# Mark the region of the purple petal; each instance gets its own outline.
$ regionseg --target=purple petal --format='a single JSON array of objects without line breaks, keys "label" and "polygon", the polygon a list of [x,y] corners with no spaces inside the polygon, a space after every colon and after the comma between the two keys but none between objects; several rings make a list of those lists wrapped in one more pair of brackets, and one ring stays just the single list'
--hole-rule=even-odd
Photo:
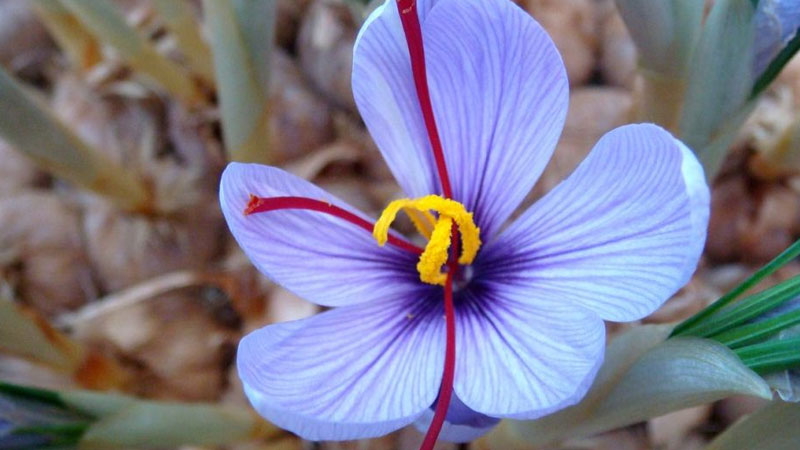
[{"label": "purple petal", "polygon": [[240,246],[258,269],[272,280],[306,300],[325,306],[339,306],[409,294],[419,283],[419,276],[415,268],[418,257],[389,245],[380,248],[371,233],[344,220],[322,213],[304,210],[283,210],[243,215],[251,194],[262,197],[289,196],[300,196],[323,200],[364,217],[346,203],[308,182],[277,168],[252,164],[231,163],[223,173],[220,190],[221,207],[229,227]]},{"label": "purple petal", "polygon": [[777,55],[781,52],[796,34],[800,25],[800,4],[795,0],[761,0],[758,5],[754,19],[756,29],[754,47],[755,58],[754,63],[754,72],[756,77],[760,76]]},{"label": "purple petal", "polygon": [[620,127],[606,134],[571,176],[535,204],[493,242],[484,248],[483,263],[494,279],[532,290],[552,304],[568,303],[588,308],[607,320],[624,321],[639,319],[655,310],[689,280],[696,267],[705,242],[709,211],[709,192],[702,169],[692,152],[662,129],[654,125],[642,124]]},{"label": "purple petal", "polygon": [[[469,442],[474,440],[485,434],[497,425],[500,420],[474,411],[469,408],[453,392],[444,424],[439,435],[439,440],[453,442]],[[436,404],[431,407],[413,424],[420,432],[425,433],[429,428],[433,418]]]},{"label": "purple petal", "polygon": [[[568,82],[561,59],[548,35],[529,15],[508,0],[438,0],[424,15],[422,26],[431,96],[455,197],[474,213],[485,237],[491,236],[519,204],[538,178],[551,156],[564,123],[568,101]],[[413,84],[407,50],[394,1],[372,15],[369,26],[362,30],[354,55],[353,87],[357,104],[372,135],[402,187],[410,197],[440,192],[436,171]]]},{"label": "purple petal", "polygon": [[[415,90],[408,51],[395,0],[387,0],[367,18],[355,41],[352,80],[353,94],[360,113],[394,176],[407,195],[411,197],[419,197],[440,191],[440,186],[430,145]],[[422,25],[432,6],[440,0],[417,0],[417,9]]]},{"label": "purple petal", "polygon": [[539,292],[486,280],[468,288],[460,302],[457,326],[457,357],[454,390],[468,408],[489,416],[525,419],[534,419],[577,403],[587,392],[602,362],[605,342],[605,325],[595,313],[568,304],[538,301]]},{"label": "purple petal", "polygon": [[342,440],[380,436],[411,423],[430,406],[436,397],[442,374],[444,349],[444,322],[441,318],[441,290],[434,288],[419,289],[414,297],[391,298],[380,301],[334,309],[308,319],[267,326],[246,336],[240,343],[237,364],[248,398],[259,413],[278,426],[311,440]]}]

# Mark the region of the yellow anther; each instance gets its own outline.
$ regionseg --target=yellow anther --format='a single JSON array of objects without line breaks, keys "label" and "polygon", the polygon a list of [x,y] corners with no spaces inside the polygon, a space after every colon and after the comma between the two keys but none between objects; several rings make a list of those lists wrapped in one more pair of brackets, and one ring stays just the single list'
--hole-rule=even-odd
[{"label": "yellow anther", "polygon": [[[447,275],[440,270],[448,261],[453,223],[457,226],[461,237],[461,253],[458,264],[470,264],[474,259],[481,244],[479,228],[475,224],[472,216],[460,202],[434,195],[430,195],[416,199],[402,199],[391,202],[374,225],[373,234],[380,246],[384,245],[388,238],[389,228],[401,209],[408,214],[418,231],[430,239],[417,265],[421,280],[426,283],[444,285]],[[430,211],[438,213],[437,219]]]},{"label": "yellow anther", "polygon": [[441,272],[441,268],[446,264],[449,255],[448,251],[451,244],[451,238],[453,221],[450,217],[443,216],[436,224],[430,240],[419,260],[417,266],[420,276],[421,281],[431,284],[435,284],[444,285],[446,280],[446,274]]},{"label": "yellow anther", "polygon": [[435,216],[428,211],[422,211],[408,207],[403,208],[403,210],[408,216],[419,233],[429,240],[430,239],[437,220]]},{"label": "yellow anther", "polygon": [[384,210],[379,218],[373,226],[373,235],[380,246],[384,246],[388,238],[388,232],[391,225],[394,221],[398,212],[408,206],[410,206],[413,201],[410,199],[399,199],[391,202]]}]

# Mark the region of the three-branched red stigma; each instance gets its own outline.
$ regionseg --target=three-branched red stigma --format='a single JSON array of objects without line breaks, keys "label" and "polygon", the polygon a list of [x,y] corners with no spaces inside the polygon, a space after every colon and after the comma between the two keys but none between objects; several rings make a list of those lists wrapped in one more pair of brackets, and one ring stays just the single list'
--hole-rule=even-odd
[{"label": "three-branched red stigma", "polygon": [[[452,190],[434,114],[428,86],[422,31],[415,0],[397,0],[397,5],[410,57],[410,65],[420,109],[431,145],[442,190],[442,196],[433,195],[419,199],[405,199],[400,207],[396,201],[390,205],[377,223],[373,224],[359,216],[325,201],[293,196],[264,198],[251,195],[244,213],[247,215],[277,210],[292,209],[309,210],[331,215],[351,223],[373,234],[381,245],[387,242],[391,245],[420,256],[418,267],[423,282],[443,285],[444,315],[446,326],[446,344],[443,373],[433,418],[419,450],[432,450],[443,427],[452,395],[455,372],[456,341],[455,336],[455,310],[453,298],[453,283],[460,265],[471,263],[480,245],[479,230],[474,224],[471,213],[467,212],[461,204],[452,200]],[[418,230],[429,239],[428,245],[423,249],[388,233],[388,228],[399,209],[408,213]],[[459,258],[459,242],[464,249]],[[431,210],[438,214],[434,217]]]}]

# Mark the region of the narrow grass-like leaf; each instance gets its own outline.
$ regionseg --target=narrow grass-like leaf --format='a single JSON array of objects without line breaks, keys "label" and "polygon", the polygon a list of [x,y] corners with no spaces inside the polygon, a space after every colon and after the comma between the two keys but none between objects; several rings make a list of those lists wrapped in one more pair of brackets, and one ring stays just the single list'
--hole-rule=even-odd
[{"label": "narrow grass-like leaf", "polygon": [[85,450],[102,449],[141,448],[171,448],[186,445],[213,446],[262,437],[279,431],[246,411],[233,410],[207,404],[186,404],[137,401],[132,405],[103,418],[91,426],[84,435],[80,443],[80,448]]},{"label": "narrow grass-like leaf", "polygon": [[[70,375],[79,383],[87,387],[107,389],[118,387],[126,381],[127,375],[124,369],[115,362],[87,348],[55,329],[34,311],[27,310],[11,301],[8,297],[0,292],[0,348],[4,351],[24,358]],[[3,389],[10,389],[6,385]]]},{"label": "narrow grass-like leaf", "polygon": [[783,330],[794,326],[800,324],[800,310],[795,310],[763,321],[742,326],[709,337],[731,348],[735,348],[761,341]]},{"label": "narrow grass-like leaf", "polygon": [[268,162],[269,115],[268,94],[270,63],[275,15],[275,0],[203,0],[204,11],[210,33],[221,111],[224,140],[231,160],[245,162]]},{"label": "narrow grass-like leaf", "polygon": [[735,351],[745,365],[762,374],[795,368],[800,362],[800,337],[792,338],[773,340],[736,349]]},{"label": "narrow grass-like leaf", "polygon": [[171,0],[153,0],[153,4],[169,30],[176,38],[179,48],[186,58],[188,63],[195,72],[211,85],[214,81],[214,69],[210,49],[201,35],[197,20],[193,14],[191,6],[188,2]]},{"label": "narrow grass-like leaf", "polygon": [[102,42],[112,46],[125,61],[137,71],[143,74],[174,96],[189,104],[194,104],[200,101],[202,97],[200,92],[195,84],[182,68],[162,55],[134,29],[127,24],[124,18],[112,2],[104,1],[70,0],[59,0],[67,8]]},{"label": "narrow grass-like leaf", "polygon": [[74,445],[78,443],[83,435],[89,427],[89,423],[76,423],[72,424],[51,424],[30,426],[17,428],[11,433],[15,435],[31,435],[48,436],[50,445],[66,445],[70,444]]},{"label": "narrow grass-like leaf", "polygon": [[675,327],[671,335],[674,336],[683,334],[688,329],[692,328],[734,301],[741,295],[778,270],[789,262],[800,256],[800,241],[799,239],[771,261],[758,270],[745,280],[711,305],[696,314]]},{"label": "narrow grass-like leaf", "polygon": [[59,446],[69,446],[73,449],[91,422],[91,418],[74,410],[61,400],[57,391],[7,383],[0,381],[0,449],[8,449],[33,448],[37,449],[52,448]]},{"label": "narrow grass-like leaf", "polygon": [[0,296],[0,349],[19,356],[24,357],[63,371],[71,372],[77,369],[83,360],[84,353],[80,346],[53,330],[34,315],[26,312],[7,298]]},{"label": "narrow grass-like leaf", "polygon": [[685,330],[682,335],[709,337],[729,330],[736,326],[757,318],[786,302],[800,295],[800,275],[756,294],[751,295],[694,327]]},{"label": "narrow grass-like leaf", "polygon": [[51,113],[8,74],[0,67],[0,137],[16,149],[32,159],[42,168],[58,176],[106,197],[128,210],[148,210],[151,201],[143,184],[129,172],[112,162],[69,130]]},{"label": "narrow grass-like leaf", "polygon": [[280,435],[283,431],[265,421],[248,409],[238,409],[205,403],[184,403],[143,400],[121,394],[79,390],[54,391],[0,382],[0,393],[31,405],[42,405],[69,415],[59,420],[50,420],[46,417],[30,423],[14,424],[23,434],[45,434],[70,438],[79,437],[79,449],[170,448],[186,445],[212,446],[253,439],[266,439]]},{"label": "narrow grass-like leaf", "polygon": [[105,417],[116,413],[135,404],[138,400],[136,398],[117,393],[99,392],[84,390],[71,390],[58,393],[59,399],[71,408],[89,416],[96,417]]},{"label": "narrow grass-like leaf", "polygon": [[55,391],[33,387],[14,384],[5,382],[0,379],[0,393],[5,395],[23,399],[29,401],[41,403],[62,408],[68,406]]},{"label": "narrow grass-like leaf", "polygon": [[779,450],[796,449],[800,438],[800,403],[788,403],[780,401],[773,401],[762,409],[737,423],[721,434],[707,446],[705,450],[748,450],[752,449],[765,450]]},{"label": "narrow grass-like leaf", "polygon": [[785,371],[795,369],[800,366],[800,348],[795,348],[790,351],[786,351],[778,353],[753,357],[742,361],[749,367],[756,372],[763,375],[773,374],[777,372]]},{"label": "narrow grass-like leaf", "polygon": [[591,389],[584,399],[576,405],[532,422],[509,421],[505,429],[530,446],[548,445],[569,438],[581,437],[631,424],[681,409],[710,402],[733,395],[748,395],[771,399],[770,388],[762,378],[742,364],[738,357],[730,350],[716,342],[697,338],[676,338],[663,341],[670,329],[662,327],[639,327],[615,339],[608,348],[607,358]]},{"label": "narrow grass-like leaf", "polygon": [[32,0],[32,4],[38,16],[59,45],[66,53],[74,65],[81,70],[86,70],[102,59],[100,45],[77,18],[58,1],[50,0]]}]

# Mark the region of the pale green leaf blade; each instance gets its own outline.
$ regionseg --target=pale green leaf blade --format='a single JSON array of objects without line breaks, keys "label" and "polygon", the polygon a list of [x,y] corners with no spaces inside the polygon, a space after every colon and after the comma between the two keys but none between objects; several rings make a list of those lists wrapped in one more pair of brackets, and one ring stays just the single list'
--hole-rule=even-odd
[{"label": "pale green leaf blade", "polygon": [[275,15],[275,0],[205,0],[203,5],[210,34],[218,87],[223,128],[223,137],[231,160],[245,162],[268,162],[269,117],[268,96],[270,61]]},{"label": "pale green leaf blade", "polygon": [[196,104],[202,99],[201,93],[193,81],[187,75],[180,66],[162,55],[134,29],[127,24],[124,18],[112,2],[104,1],[76,0],[60,0],[64,6],[72,12],[100,41],[113,47],[125,61],[138,71],[176,97],[189,104]]},{"label": "pale green leaf blade", "polygon": [[708,446],[705,450],[748,450],[752,449],[765,450],[784,450],[797,448],[800,441],[800,404],[775,401],[731,427],[719,436]]},{"label": "pale green leaf blade", "polygon": [[99,43],[85,28],[76,17],[59,2],[51,0],[32,0],[32,4],[42,22],[71,60],[76,67],[82,70],[86,70],[101,60],[101,51]]},{"label": "pale green leaf blade", "polygon": [[60,401],[77,411],[95,417],[105,417],[119,412],[135,404],[137,399],[121,394],[100,392],[83,390],[57,392]]},{"label": "pale green leaf blade", "polygon": [[703,2],[691,0],[669,0],[661,1],[639,0],[616,0],[616,5],[637,49],[639,70],[642,77],[642,89],[635,111],[638,120],[656,123],[674,132],[676,128],[686,89],[688,69],[692,54],[702,29]]},{"label": "pale green leaf blade", "polygon": [[105,417],[91,426],[83,436],[79,448],[86,450],[124,448],[171,448],[183,445],[218,445],[264,436],[264,428],[269,426],[248,412],[224,408],[206,404],[186,404],[139,401]]},{"label": "pale green leaf blade", "polygon": [[718,137],[727,123],[733,119],[745,104],[750,94],[754,80],[753,67],[753,46],[755,31],[753,19],[755,10],[750,0],[717,0],[708,17],[690,65],[685,100],[679,124],[679,136],[688,146],[696,151],[705,168],[707,177],[713,177],[718,168],[710,163],[718,164],[716,155],[704,155],[705,148]]},{"label": "pale green leaf blade", "polygon": [[[556,442],[567,437],[585,436],[635,423],[678,410],[718,400],[733,395],[748,395],[771,399],[770,387],[755,373],[743,365],[732,351],[713,341],[695,338],[674,338],[646,349],[657,336],[653,331],[635,331],[612,343],[603,372],[584,400],[577,405],[533,422],[511,422],[510,428],[529,443],[538,445]],[[661,330],[666,337],[668,331]]]},{"label": "pale green leaf blade", "polygon": [[0,67],[0,137],[17,150],[33,160],[44,170],[109,198],[125,209],[134,210],[146,210],[149,206],[148,194],[141,181],[90,146],[67,128],[39,101],[30,94],[6,72]]},{"label": "pale green leaf blade", "polygon": [[691,0],[671,0],[663,1],[641,0],[615,0],[616,6],[638,50],[640,66],[647,71],[671,78],[683,78],[693,50],[700,34],[704,7],[703,2]]},{"label": "pale green leaf blade", "polygon": [[0,347],[3,351],[42,363],[54,368],[65,371],[72,371],[81,363],[83,356],[81,349],[70,341],[53,335],[49,331],[48,325],[38,322],[34,316],[27,314],[6,296],[0,293]]},{"label": "pale green leaf blade", "polygon": [[192,12],[191,4],[187,2],[171,0],[153,0],[153,4],[161,17],[165,22],[167,27],[177,40],[180,49],[187,59],[189,64],[206,82],[213,83],[214,79],[214,69],[210,49],[201,34],[198,23]]}]

